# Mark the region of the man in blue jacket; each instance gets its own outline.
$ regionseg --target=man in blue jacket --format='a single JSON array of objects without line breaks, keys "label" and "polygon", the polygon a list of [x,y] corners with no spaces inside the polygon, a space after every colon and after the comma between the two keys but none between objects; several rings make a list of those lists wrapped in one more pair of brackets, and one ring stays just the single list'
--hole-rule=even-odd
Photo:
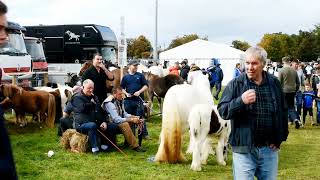
[{"label": "man in blue jacket", "polygon": [[255,175],[259,179],[276,179],[278,168],[278,152],[281,143],[287,139],[288,133],[288,125],[287,121],[288,113],[283,94],[281,84],[277,78],[263,71],[267,57],[266,51],[260,47],[251,47],[245,52],[246,56],[246,72],[231,81],[226,87],[223,93],[220,101],[218,105],[218,111],[223,119],[230,119],[232,128],[229,143],[231,144],[233,152],[233,171],[234,179],[253,179]]}]

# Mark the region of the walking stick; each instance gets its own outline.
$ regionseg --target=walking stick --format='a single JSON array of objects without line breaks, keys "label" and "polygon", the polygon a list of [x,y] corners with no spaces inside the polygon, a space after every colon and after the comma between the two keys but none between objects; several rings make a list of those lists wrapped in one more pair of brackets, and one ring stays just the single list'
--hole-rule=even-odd
[{"label": "walking stick", "polygon": [[126,154],[116,145],[108,138],[98,129],[96,130],[107,140],[120,152],[126,156],[124,157],[128,157],[128,155]]}]

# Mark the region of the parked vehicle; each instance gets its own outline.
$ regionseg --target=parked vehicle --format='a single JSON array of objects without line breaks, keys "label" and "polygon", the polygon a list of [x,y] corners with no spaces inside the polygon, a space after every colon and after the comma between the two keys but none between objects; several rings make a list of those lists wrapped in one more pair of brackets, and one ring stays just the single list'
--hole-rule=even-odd
[{"label": "parked vehicle", "polygon": [[0,49],[0,66],[2,70],[2,80],[7,81],[13,80],[12,79],[12,75],[17,76],[18,79],[27,79],[31,77],[31,57],[27,52],[25,44],[23,37],[23,33],[26,29],[18,24],[13,22],[8,22],[8,35],[9,39],[8,43],[1,48]]}]

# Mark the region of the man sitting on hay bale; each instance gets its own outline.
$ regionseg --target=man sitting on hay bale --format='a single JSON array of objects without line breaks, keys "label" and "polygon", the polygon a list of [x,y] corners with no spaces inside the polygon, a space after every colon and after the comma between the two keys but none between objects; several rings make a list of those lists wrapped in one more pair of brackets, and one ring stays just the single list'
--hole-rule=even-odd
[{"label": "man sitting on hay bale", "polygon": [[[82,91],[74,95],[69,103],[72,109],[74,122],[74,127],[76,131],[83,134],[88,135],[89,142],[91,147],[91,151],[96,155],[99,151],[98,140],[98,131],[102,133],[111,139],[111,141],[115,141],[115,136],[119,130],[118,126],[113,123],[107,123],[107,117],[102,109],[98,99],[93,93],[94,88],[94,84],[92,80],[88,79],[83,82],[83,87]],[[107,151],[108,147],[106,139],[101,139],[101,147],[100,145],[102,151]],[[66,138],[64,134],[62,138]],[[101,132],[97,129],[100,128]]]},{"label": "man sitting on hay bale", "polygon": [[135,116],[127,113],[125,110],[123,102],[123,94],[122,90],[124,90],[120,87],[119,87],[112,89],[112,95],[111,95],[107,98],[106,98],[102,104],[102,108],[110,114],[110,118],[111,122],[118,124],[118,126],[124,136],[126,143],[128,143],[130,147],[134,150],[138,152],[145,152],[146,150],[142,148],[138,144],[135,137],[130,125],[136,124],[138,126],[143,126],[143,120],[139,119],[139,116]]}]

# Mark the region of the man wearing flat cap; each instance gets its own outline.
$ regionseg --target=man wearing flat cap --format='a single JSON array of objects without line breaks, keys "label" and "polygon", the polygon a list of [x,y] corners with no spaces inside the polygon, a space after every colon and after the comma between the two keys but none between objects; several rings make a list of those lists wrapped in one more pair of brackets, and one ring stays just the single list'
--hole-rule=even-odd
[{"label": "man wearing flat cap", "polygon": [[[138,61],[132,60],[133,61],[129,61],[128,65],[129,67],[128,74],[127,74],[122,78],[120,86],[121,86],[125,93],[127,97],[125,98],[124,105],[125,109],[128,113],[137,116],[139,116],[141,120],[144,116],[144,109],[143,100],[144,98],[143,93],[148,87],[147,81],[146,80],[143,74],[139,72],[137,72],[137,70],[139,63]],[[144,121],[144,126],[142,130],[142,134],[141,135],[147,138],[149,138],[146,124]],[[141,147],[141,139],[139,136],[139,144]]]}]

